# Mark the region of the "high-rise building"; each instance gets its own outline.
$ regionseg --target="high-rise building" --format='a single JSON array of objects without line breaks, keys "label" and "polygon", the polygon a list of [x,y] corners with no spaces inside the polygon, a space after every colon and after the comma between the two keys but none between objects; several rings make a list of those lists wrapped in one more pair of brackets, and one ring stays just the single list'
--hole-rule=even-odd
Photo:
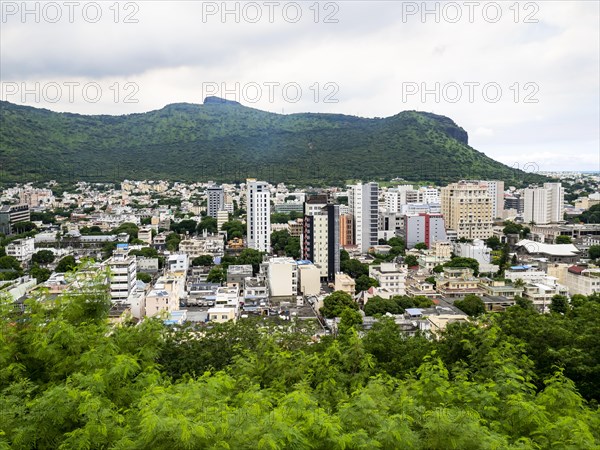
[{"label": "high-rise building", "polygon": [[317,211],[310,215],[305,215],[304,220],[302,238],[302,258],[311,261],[320,268],[320,278],[326,278],[330,281],[333,281],[336,273],[340,271],[340,222],[339,205],[335,204],[329,204],[324,206],[321,210]]},{"label": "high-rise building", "polygon": [[444,218],[441,214],[434,214],[422,213],[418,215],[409,215],[405,216],[405,240],[407,248],[412,248],[418,243],[425,243],[429,249],[435,242],[447,240]]},{"label": "high-rise building", "polygon": [[354,244],[358,246],[362,253],[367,253],[370,248],[377,245],[378,217],[378,184],[372,181],[371,183],[351,185],[349,191],[349,205],[350,213],[353,217],[354,227]]},{"label": "high-rise building", "polygon": [[441,189],[441,209],[447,228],[455,230],[457,238],[478,239],[488,239],[492,234],[492,200],[488,191],[488,185],[480,182],[466,181],[459,181],[461,182],[451,184]]},{"label": "high-rise building", "polygon": [[218,211],[224,210],[224,190],[222,186],[209,186],[207,190],[207,215],[216,219]]},{"label": "high-rise building", "polygon": [[492,207],[492,219],[502,218],[504,210],[504,181],[490,180],[484,180],[479,182],[487,185],[489,195],[490,195]]},{"label": "high-rise building", "polygon": [[4,205],[0,207],[0,233],[7,235],[12,234],[12,227],[15,223],[27,221],[30,221],[30,209],[28,204],[20,204],[18,205]]},{"label": "high-rise building", "polygon": [[117,249],[113,252],[113,256],[104,263],[110,268],[110,294],[112,302],[128,303],[130,294],[135,290],[137,279],[137,262],[135,256],[129,256],[128,244],[117,244]]},{"label": "high-rise building", "polygon": [[257,181],[254,179],[248,179],[246,184],[247,196],[247,239],[248,247],[264,252],[270,252],[270,236],[271,232],[270,219],[270,193],[268,184],[263,181]]},{"label": "high-rise building", "polygon": [[531,187],[524,190],[524,206],[523,219],[525,223],[546,224],[559,222],[563,219],[564,189],[560,183],[544,183],[543,187]]},{"label": "high-rise building", "polygon": [[352,245],[353,241],[353,220],[351,214],[340,214],[340,246],[347,246]]}]

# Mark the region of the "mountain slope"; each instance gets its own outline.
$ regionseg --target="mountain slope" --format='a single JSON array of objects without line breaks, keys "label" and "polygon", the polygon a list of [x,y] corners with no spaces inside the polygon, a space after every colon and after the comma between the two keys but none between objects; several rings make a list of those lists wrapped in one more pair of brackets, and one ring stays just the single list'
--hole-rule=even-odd
[{"label": "mountain slope", "polygon": [[413,181],[423,180],[444,182],[465,178],[486,178],[501,179],[516,184],[539,181],[542,177],[512,169],[469,147],[467,133],[449,118],[428,113],[408,111],[386,118],[369,119],[343,115],[307,113],[283,115],[266,112],[212,98],[202,104],[173,104],[156,111],[122,116],[64,114],[0,101],[0,147],[1,181],[72,180],[115,181],[126,179],[164,179],[188,181],[240,181],[248,177],[305,184],[342,183],[350,179],[386,179],[400,177]]}]

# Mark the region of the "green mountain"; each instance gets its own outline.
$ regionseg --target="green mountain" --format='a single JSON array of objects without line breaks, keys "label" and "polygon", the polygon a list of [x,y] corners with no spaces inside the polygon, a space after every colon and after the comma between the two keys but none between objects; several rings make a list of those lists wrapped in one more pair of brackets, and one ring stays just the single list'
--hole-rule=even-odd
[{"label": "green mountain", "polygon": [[351,179],[382,180],[399,177],[412,181],[446,182],[466,178],[484,178],[503,179],[514,184],[542,181],[543,177],[509,168],[468,146],[468,133],[446,117],[423,112],[407,111],[385,118],[361,118],[347,115],[306,113],[285,115],[266,112],[216,98],[207,98],[203,104],[173,104],[156,111],[120,116],[70,114],[0,102],[0,181],[41,181],[53,179],[60,181],[118,181],[124,179],[165,179],[185,181],[241,181],[248,177],[305,184],[341,184]]}]

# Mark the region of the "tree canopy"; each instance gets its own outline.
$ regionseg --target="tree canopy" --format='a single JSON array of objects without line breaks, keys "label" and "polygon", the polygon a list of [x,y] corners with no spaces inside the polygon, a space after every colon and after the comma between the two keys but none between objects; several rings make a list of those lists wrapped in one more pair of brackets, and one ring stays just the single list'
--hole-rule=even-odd
[{"label": "tree canopy", "polygon": [[359,318],[345,295],[331,294],[328,306],[341,306],[339,335],[316,338],[312,321],[275,322],[259,317],[223,324],[188,324],[168,327],[157,317],[138,323],[127,319],[117,325],[108,320],[110,301],[101,275],[53,298],[42,293],[25,302],[24,311],[14,307],[11,299],[0,297],[0,412],[0,449],[60,449],[85,448],[144,449],[260,448],[333,449],[352,448],[413,449],[596,449],[600,444],[600,346],[596,345],[600,327],[600,295],[577,297],[566,314],[540,314],[528,307],[512,306],[503,314],[484,316],[467,324],[451,324],[435,339],[404,335],[393,319],[379,318],[370,330],[358,332]]}]

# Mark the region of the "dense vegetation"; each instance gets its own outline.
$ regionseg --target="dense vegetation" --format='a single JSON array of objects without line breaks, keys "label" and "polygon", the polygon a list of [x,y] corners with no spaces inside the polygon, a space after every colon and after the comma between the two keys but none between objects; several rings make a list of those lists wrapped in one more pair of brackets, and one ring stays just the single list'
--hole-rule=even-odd
[{"label": "dense vegetation", "polygon": [[85,448],[140,449],[281,449],[399,449],[591,449],[600,446],[600,346],[596,345],[600,329],[600,297],[576,297],[563,314],[540,315],[526,304],[510,308],[505,314],[483,317],[480,322],[451,326],[439,340],[403,336],[392,320],[382,319],[360,338],[353,309],[344,309],[338,336],[313,340],[312,322],[287,322],[282,327],[259,318],[215,326],[192,325],[168,329],[156,318],[137,325],[127,321],[115,327],[106,321],[109,299],[96,283],[81,283],[78,291],[51,299],[28,300],[24,314],[4,299],[0,304],[3,331],[0,335],[0,449],[62,449]]},{"label": "dense vegetation", "polygon": [[463,178],[502,179],[514,185],[542,181],[543,177],[510,168],[469,147],[467,133],[449,118],[428,113],[409,111],[390,117],[370,119],[334,114],[301,114],[281,115],[232,104],[173,104],[156,111],[122,116],[88,116],[56,112],[0,102],[0,181],[40,181],[54,179],[61,181],[116,181],[124,179],[167,179],[185,181],[209,180],[239,182],[250,176],[275,182],[293,182],[299,184],[341,184],[351,179],[387,179],[399,177],[415,181],[447,182]]}]

